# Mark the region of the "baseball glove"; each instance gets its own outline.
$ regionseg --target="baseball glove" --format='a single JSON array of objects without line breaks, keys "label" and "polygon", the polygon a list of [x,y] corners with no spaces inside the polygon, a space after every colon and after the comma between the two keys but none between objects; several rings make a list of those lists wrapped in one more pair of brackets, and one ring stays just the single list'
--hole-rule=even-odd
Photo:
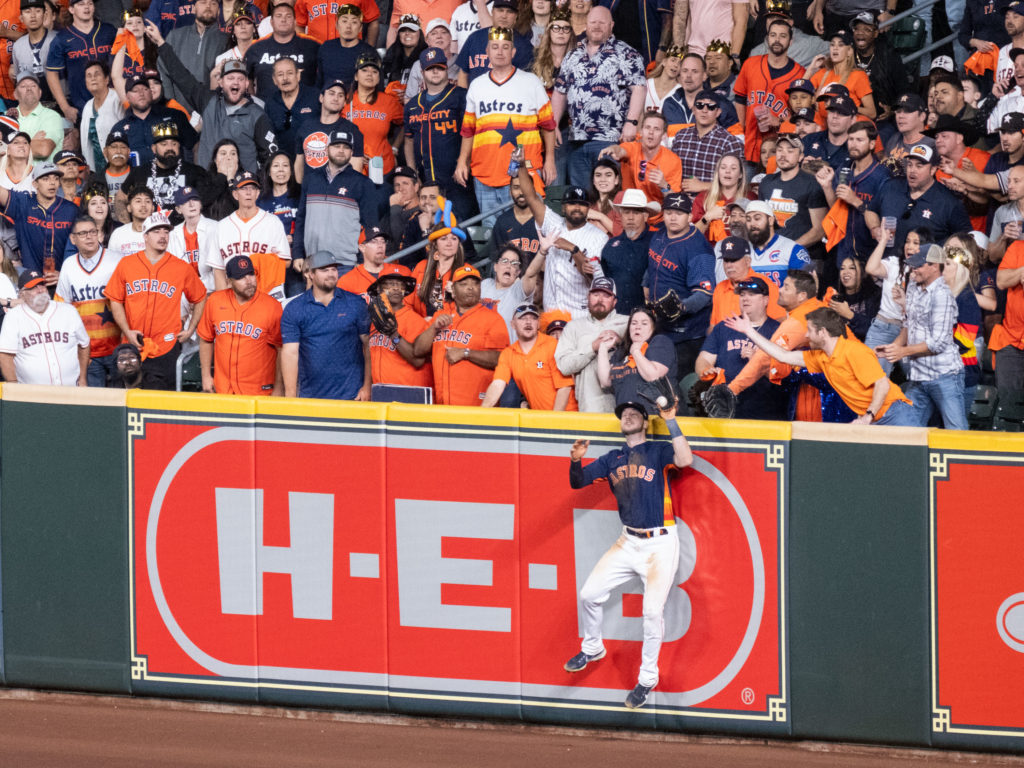
[{"label": "baseball glove", "polygon": [[688,402],[692,415],[700,417],[709,417],[703,402],[704,394],[714,385],[714,378],[708,378],[706,379],[698,379],[689,390]]},{"label": "baseball glove", "polygon": [[663,323],[672,323],[680,317],[683,311],[683,305],[674,289],[670,289],[665,295],[649,305],[659,319]]},{"label": "baseball glove", "polygon": [[387,297],[381,293],[370,297],[368,309],[372,325],[380,332],[386,336],[392,336],[397,330],[397,320]]},{"label": "baseball glove", "polygon": [[726,384],[720,384],[711,387],[700,396],[704,409],[709,417],[724,419],[733,418],[736,406],[736,396]]},{"label": "baseball glove", "polygon": [[[673,406],[678,401],[672,382],[665,376],[650,382],[642,379],[637,387],[637,396],[651,405],[651,413]],[[664,398],[665,405],[660,407],[658,403],[659,398]]]}]

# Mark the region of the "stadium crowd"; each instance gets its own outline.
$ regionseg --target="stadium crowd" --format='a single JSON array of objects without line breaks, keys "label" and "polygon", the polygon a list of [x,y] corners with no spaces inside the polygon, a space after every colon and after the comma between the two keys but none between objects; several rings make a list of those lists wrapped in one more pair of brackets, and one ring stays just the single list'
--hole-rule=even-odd
[{"label": "stadium crowd", "polygon": [[6,382],[175,389],[179,357],[197,348],[201,388],[208,392],[350,399],[408,399],[446,404],[612,412],[617,404],[650,396],[650,384],[668,376],[694,415],[712,394],[742,418],[966,427],[981,385],[994,384],[1005,401],[1024,400],[1024,0],[944,4],[956,43],[908,65],[884,25],[901,7],[893,0],[580,0],[282,0],[270,6],[246,0],[24,0],[5,6],[0,48],[0,203],[3,262],[0,266],[0,369]]}]

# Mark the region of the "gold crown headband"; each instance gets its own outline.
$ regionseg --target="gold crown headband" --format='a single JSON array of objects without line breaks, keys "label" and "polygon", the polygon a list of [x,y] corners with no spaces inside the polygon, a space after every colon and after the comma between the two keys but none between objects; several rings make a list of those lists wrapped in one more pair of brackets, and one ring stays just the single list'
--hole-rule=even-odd
[{"label": "gold crown headband", "polygon": [[362,9],[358,6],[351,4],[343,4],[338,9],[336,15],[339,17],[345,15],[353,15],[362,18]]},{"label": "gold crown headband", "polygon": [[571,10],[566,6],[557,6],[552,12],[550,18],[549,25],[557,21],[566,22],[571,22]]},{"label": "gold crown headband", "polygon": [[178,135],[177,126],[173,123],[162,123],[153,127],[152,134],[154,141],[158,141],[164,139],[177,139]]},{"label": "gold crown headband", "polygon": [[731,49],[729,44],[719,39],[714,39],[706,47],[706,53],[712,53],[712,52],[725,54],[727,56],[731,55]]},{"label": "gold crown headband", "polygon": [[513,36],[513,30],[510,28],[492,26],[488,33],[488,40],[490,41],[507,40],[511,42],[514,41]]},{"label": "gold crown headband", "polygon": [[133,7],[133,8],[129,10],[125,10],[122,15],[122,23],[126,22],[132,17],[136,17],[143,18],[143,13],[141,9]]},{"label": "gold crown headband", "polygon": [[945,247],[945,253],[947,260],[956,262],[968,269],[972,266],[973,260],[970,253],[963,248],[955,247]]},{"label": "gold crown headband", "polygon": [[687,47],[684,46],[672,45],[665,51],[666,58],[677,58],[681,59],[685,57],[687,52]]}]

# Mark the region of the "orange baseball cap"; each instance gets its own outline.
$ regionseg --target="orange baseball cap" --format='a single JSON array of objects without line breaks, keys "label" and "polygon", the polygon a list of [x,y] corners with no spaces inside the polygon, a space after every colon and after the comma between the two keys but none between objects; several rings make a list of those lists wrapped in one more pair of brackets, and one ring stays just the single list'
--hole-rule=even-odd
[{"label": "orange baseball cap", "polygon": [[463,279],[470,278],[481,280],[481,276],[478,270],[470,265],[466,264],[453,271],[452,282],[457,282]]}]

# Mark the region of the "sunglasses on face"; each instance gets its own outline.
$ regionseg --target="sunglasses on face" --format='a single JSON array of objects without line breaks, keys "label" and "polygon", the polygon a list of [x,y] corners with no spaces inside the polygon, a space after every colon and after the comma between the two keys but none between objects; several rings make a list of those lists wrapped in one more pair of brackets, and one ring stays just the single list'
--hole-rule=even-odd
[{"label": "sunglasses on face", "polygon": [[705,110],[710,111],[718,108],[717,103],[709,102],[699,102],[694,104],[694,108],[698,110]]}]

